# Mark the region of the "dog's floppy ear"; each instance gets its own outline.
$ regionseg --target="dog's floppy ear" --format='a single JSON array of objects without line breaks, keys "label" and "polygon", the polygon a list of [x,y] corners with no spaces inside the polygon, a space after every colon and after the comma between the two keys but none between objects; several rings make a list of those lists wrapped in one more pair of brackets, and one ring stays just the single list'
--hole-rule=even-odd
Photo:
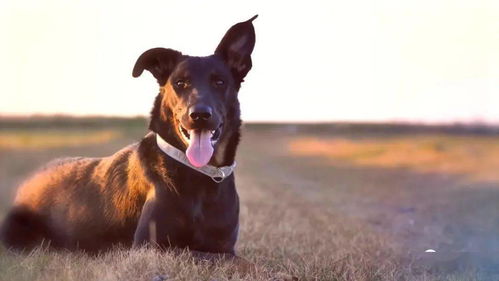
[{"label": "dog's floppy ear", "polygon": [[245,22],[237,23],[229,29],[219,44],[214,54],[221,56],[222,58],[230,68],[237,82],[242,82],[244,78],[251,68],[252,66],[251,56],[255,43],[255,31],[252,22],[258,16],[256,15]]},{"label": "dog's floppy ear", "polygon": [[133,77],[139,77],[142,73],[144,69],[148,70],[157,80],[161,87],[165,84],[169,76],[178,62],[182,54],[179,52],[171,49],[159,48],[153,48],[143,53],[137,60],[133,69]]}]

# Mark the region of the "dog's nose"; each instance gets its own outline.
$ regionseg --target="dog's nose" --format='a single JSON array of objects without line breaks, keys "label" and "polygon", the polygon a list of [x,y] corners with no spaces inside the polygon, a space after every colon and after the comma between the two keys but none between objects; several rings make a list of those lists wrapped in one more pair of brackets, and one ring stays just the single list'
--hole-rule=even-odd
[{"label": "dog's nose", "polygon": [[194,105],[189,108],[189,115],[190,117],[193,121],[208,120],[212,117],[212,108],[208,106],[204,105]]}]

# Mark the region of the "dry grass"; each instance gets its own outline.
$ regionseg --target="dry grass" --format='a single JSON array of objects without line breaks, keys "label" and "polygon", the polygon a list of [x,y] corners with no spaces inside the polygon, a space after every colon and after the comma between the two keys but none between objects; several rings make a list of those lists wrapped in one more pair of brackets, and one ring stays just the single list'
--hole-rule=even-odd
[{"label": "dry grass", "polygon": [[35,131],[21,130],[4,130],[0,131],[0,149],[46,149],[72,146],[73,147],[85,145],[96,145],[108,142],[120,137],[121,132],[117,130],[65,130],[50,129],[46,130]]},{"label": "dry grass", "polygon": [[[424,174],[428,171],[418,167],[433,166],[423,161],[417,165],[410,161],[404,161],[407,155],[434,153],[434,135],[418,138],[405,137],[359,142],[353,139],[311,136],[297,133],[275,133],[256,130],[245,130],[238,158],[237,185],[241,200],[241,230],[237,250],[239,254],[259,265],[259,271],[253,276],[237,275],[227,264],[196,264],[188,254],[178,256],[149,249],[119,249],[94,257],[76,253],[54,253],[38,250],[28,255],[17,255],[0,248],[0,280],[106,280],[151,280],[158,275],[168,276],[167,280],[270,280],[281,272],[292,274],[303,280],[352,280],[490,280],[490,272],[477,273],[467,268],[457,268],[453,260],[445,259],[448,268],[441,267],[441,263],[421,263],[417,253],[430,246],[440,250],[444,242],[455,248],[463,224],[470,229],[478,223],[491,233],[496,229],[484,227],[489,221],[478,219],[498,212],[495,193],[483,193],[481,184],[466,181],[482,197],[456,192],[462,190],[461,181],[454,181],[456,173],[474,175],[472,170],[437,171],[446,176],[444,181],[438,176]],[[139,129],[135,132],[127,132],[103,145],[86,144],[76,147],[71,146],[51,148],[41,151],[11,151],[0,148],[0,193],[4,195],[12,192],[14,185],[42,163],[54,157],[77,155],[100,156],[107,155],[133,140],[137,140],[145,133]],[[448,136],[443,154],[433,159],[444,162],[469,157],[459,151],[494,146],[493,142],[480,137],[463,140]],[[395,166],[390,166],[393,150],[406,153]],[[455,202],[479,203],[482,208],[472,211]],[[428,189],[439,190],[428,197]],[[458,228],[449,232],[445,230],[449,226]],[[3,203],[11,195],[0,198]],[[440,212],[443,217],[432,217]],[[58,136],[67,135],[59,131]]]},{"label": "dry grass", "polygon": [[187,254],[175,255],[150,249],[119,249],[94,257],[90,257],[80,253],[49,253],[42,249],[38,249],[27,255],[20,255],[1,262],[4,266],[0,280],[129,280],[152,280],[157,276],[162,276],[169,280],[190,280],[194,277],[198,280],[227,280],[230,275],[236,280],[240,279],[228,265],[220,263],[213,266],[197,263]]},{"label": "dry grass", "polygon": [[490,181],[499,182],[499,137],[450,136],[435,136],[404,136],[381,139],[371,138],[355,139],[339,138],[327,139],[307,138],[297,139],[290,143],[290,151],[297,155],[304,156],[318,156],[327,157],[337,161],[344,161],[356,165],[387,168],[405,168],[424,173],[442,173],[466,176],[473,180]]}]

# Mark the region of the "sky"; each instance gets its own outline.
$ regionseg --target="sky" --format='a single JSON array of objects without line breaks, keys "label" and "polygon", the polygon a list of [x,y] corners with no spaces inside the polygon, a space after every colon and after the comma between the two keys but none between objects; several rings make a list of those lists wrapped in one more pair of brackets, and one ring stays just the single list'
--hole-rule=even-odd
[{"label": "sky", "polygon": [[1,0],[0,8],[0,114],[28,115],[36,114],[112,115],[125,116],[148,115],[159,87],[149,73],[133,79],[131,72],[137,57],[146,50],[155,47],[174,48],[186,54],[200,56],[211,55],[229,26],[258,14],[258,19],[254,21],[257,39],[253,57],[253,67],[239,93],[244,121],[308,122],[339,121],[373,122],[402,121],[433,123],[463,122],[499,124],[499,0],[410,0],[248,1],[131,1]]}]

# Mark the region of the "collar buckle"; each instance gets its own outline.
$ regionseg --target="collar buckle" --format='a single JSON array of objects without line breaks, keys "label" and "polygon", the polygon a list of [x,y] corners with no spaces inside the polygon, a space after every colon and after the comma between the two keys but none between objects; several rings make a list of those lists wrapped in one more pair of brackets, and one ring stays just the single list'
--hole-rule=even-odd
[{"label": "collar buckle", "polygon": [[216,181],[214,182],[219,183],[223,181],[226,177],[225,173],[222,168],[217,168],[218,175],[214,176],[211,177],[213,181]]}]

